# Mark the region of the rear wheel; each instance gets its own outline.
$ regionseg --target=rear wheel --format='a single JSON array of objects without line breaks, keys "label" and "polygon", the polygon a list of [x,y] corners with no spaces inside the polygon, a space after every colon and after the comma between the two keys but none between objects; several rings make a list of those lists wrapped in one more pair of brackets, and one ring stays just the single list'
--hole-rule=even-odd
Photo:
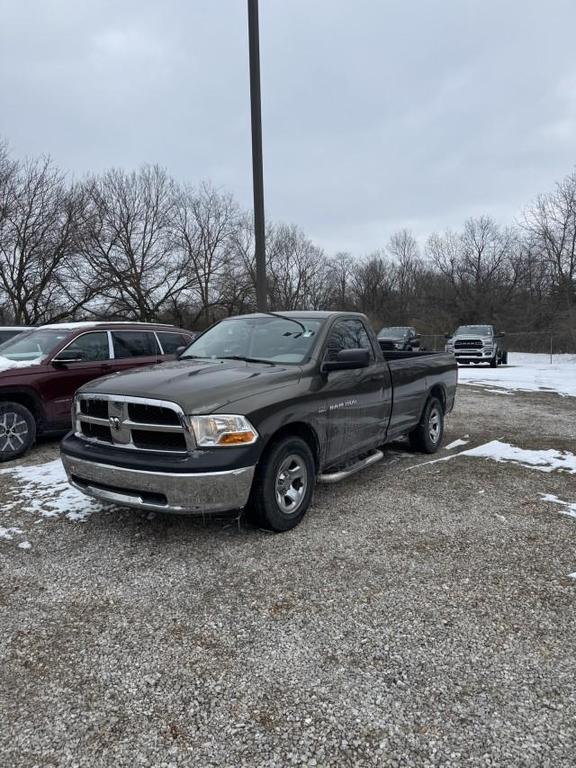
[{"label": "rear wheel", "polygon": [[273,531],[282,532],[292,529],[302,520],[311,502],[315,483],[315,463],[311,449],[303,439],[295,436],[288,436],[272,444],[263,458],[257,470],[249,504],[249,513],[256,524]]},{"label": "rear wheel", "polygon": [[17,458],[27,452],[33,446],[36,436],[36,424],[33,414],[25,407],[18,403],[6,402],[0,404],[0,462],[8,461]]},{"label": "rear wheel", "polygon": [[421,419],[419,424],[409,435],[409,439],[412,450],[419,452],[430,453],[435,453],[440,446],[442,440],[444,429],[444,410],[441,401],[435,397],[430,397],[426,405]]}]

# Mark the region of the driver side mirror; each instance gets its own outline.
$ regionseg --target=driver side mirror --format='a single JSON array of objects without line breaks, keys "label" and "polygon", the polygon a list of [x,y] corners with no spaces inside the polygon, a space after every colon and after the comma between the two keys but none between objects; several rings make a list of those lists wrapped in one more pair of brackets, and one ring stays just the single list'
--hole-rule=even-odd
[{"label": "driver side mirror", "polygon": [[83,362],[84,358],[81,352],[70,349],[63,349],[52,361],[53,364],[65,364],[77,362]]},{"label": "driver side mirror", "polygon": [[332,360],[325,360],[322,366],[323,371],[328,372],[338,370],[347,370],[368,367],[370,363],[370,353],[369,349],[360,348],[356,349],[348,349],[342,350],[337,353],[336,359]]}]

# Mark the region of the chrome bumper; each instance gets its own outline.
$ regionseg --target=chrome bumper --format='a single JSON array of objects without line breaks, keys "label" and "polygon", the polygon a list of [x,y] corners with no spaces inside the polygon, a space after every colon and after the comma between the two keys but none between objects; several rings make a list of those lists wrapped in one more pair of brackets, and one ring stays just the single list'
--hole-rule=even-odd
[{"label": "chrome bumper", "polygon": [[62,454],[62,459],[70,484],[82,493],[105,502],[150,510],[186,514],[210,513],[243,508],[247,503],[252,483],[255,467],[251,466],[227,471],[186,474],[133,470],[85,461]]}]

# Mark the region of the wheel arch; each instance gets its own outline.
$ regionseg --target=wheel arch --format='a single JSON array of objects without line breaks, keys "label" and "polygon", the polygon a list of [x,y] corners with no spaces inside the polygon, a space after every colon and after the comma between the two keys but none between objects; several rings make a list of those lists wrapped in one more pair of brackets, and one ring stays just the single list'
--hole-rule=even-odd
[{"label": "wheel arch", "polygon": [[317,432],[311,425],[306,422],[300,421],[294,421],[283,425],[270,435],[261,452],[260,459],[264,456],[272,443],[289,436],[295,436],[299,437],[305,441],[311,449],[314,459],[317,472],[320,466],[320,441]]},{"label": "wheel arch", "polygon": [[446,413],[447,397],[446,389],[444,385],[439,383],[435,383],[430,389],[423,408],[422,413],[423,415],[426,405],[430,399],[434,397],[438,398],[442,406],[443,412]]},{"label": "wheel arch", "polygon": [[0,392],[0,404],[4,403],[13,402],[23,406],[31,412],[35,419],[39,432],[45,420],[45,412],[42,404],[38,396],[30,390],[24,389],[2,389]]}]

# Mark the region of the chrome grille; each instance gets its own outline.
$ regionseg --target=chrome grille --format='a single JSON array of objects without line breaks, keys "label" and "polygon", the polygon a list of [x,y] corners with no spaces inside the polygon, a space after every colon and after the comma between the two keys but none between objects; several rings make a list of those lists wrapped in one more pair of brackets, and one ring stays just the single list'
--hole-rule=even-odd
[{"label": "chrome grille", "polygon": [[195,448],[193,433],[181,408],[172,402],[133,397],[83,393],[76,396],[74,410],[75,433],[77,437],[92,442],[102,443],[121,448],[160,452],[185,453]]}]

